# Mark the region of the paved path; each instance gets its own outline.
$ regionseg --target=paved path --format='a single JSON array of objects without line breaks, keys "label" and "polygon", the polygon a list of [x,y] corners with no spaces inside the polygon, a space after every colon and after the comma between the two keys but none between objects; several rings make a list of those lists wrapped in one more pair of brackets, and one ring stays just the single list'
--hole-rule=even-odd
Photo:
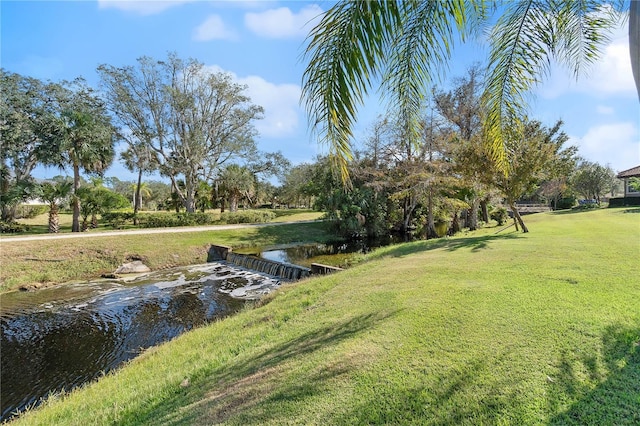
[{"label": "paved path", "polygon": [[51,234],[44,234],[25,236],[4,236],[0,237],[0,243],[5,243],[57,239],[92,238],[127,235],[139,235],[150,234],[173,233],[200,232],[209,231],[217,231],[246,228],[252,228],[284,225],[302,223],[309,223],[318,222],[315,220],[308,220],[306,221],[276,222],[253,224],[242,224],[220,225],[159,228],[144,229],[122,230],[99,232],[90,232],[92,231],[77,233]]}]

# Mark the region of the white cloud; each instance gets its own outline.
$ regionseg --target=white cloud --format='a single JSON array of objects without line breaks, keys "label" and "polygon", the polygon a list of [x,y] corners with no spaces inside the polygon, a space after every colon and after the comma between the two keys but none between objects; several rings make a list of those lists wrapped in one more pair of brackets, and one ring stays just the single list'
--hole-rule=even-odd
[{"label": "white cloud", "polygon": [[632,167],[637,166],[640,161],[640,141],[637,126],[630,122],[620,122],[616,123],[605,124],[589,128],[583,137],[571,137],[567,145],[574,145],[579,147],[579,154],[589,160],[597,162],[603,165],[609,164],[615,170],[625,170]]},{"label": "white cloud", "polygon": [[607,106],[603,105],[598,105],[596,108],[597,113],[603,115],[613,115],[615,112],[614,108],[612,107]]},{"label": "white cloud", "polygon": [[118,9],[127,12],[131,12],[143,15],[150,15],[160,13],[172,7],[191,2],[196,0],[98,0],[98,5],[100,9],[105,9],[109,8]]},{"label": "white cloud", "polygon": [[574,92],[587,93],[599,97],[615,96],[636,97],[637,95],[631,67],[629,44],[626,26],[616,31],[612,42],[604,48],[600,59],[582,72],[577,81],[573,76],[569,76],[567,71],[555,66],[552,72],[551,78],[544,82],[540,88],[540,94],[546,98],[553,99],[568,92]]},{"label": "white cloud", "polygon": [[270,38],[282,38],[305,37],[310,29],[317,23],[323,11],[318,5],[313,4],[305,7],[298,13],[294,13],[288,8],[284,7],[276,9],[272,9],[258,13],[247,13],[245,16],[245,26],[258,35]]},{"label": "white cloud", "polygon": [[210,15],[203,23],[194,29],[193,34],[193,39],[197,41],[207,41],[217,39],[221,39],[232,40],[238,38],[234,31],[226,27],[224,22],[219,15]]},{"label": "white cloud", "polygon": [[261,136],[272,138],[285,137],[294,135],[298,128],[300,115],[299,100],[301,92],[300,86],[293,84],[277,84],[269,82],[259,76],[238,77],[235,73],[224,70],[216,65],[205,67],[209,72],[224,72],[231,75],[234,81],[247,87],[245,94],[251,98],[252,103],[264,107],[264,118],[254,123]]}]

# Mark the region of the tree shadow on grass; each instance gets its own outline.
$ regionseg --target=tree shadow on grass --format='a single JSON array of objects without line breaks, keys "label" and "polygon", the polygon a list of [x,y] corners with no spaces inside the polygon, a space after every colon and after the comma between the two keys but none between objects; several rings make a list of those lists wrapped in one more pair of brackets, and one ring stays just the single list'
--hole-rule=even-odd
[{"label": "tree shadow on grass", "polygon": [[386,249],[377,253],[371,254],[369,258],[374,259],[385,257],[401,257],[416,253],[441,249],[449,251],[454,251],[462,249],[469,249],[473,252],[477,252],[488,248],[493,241],[516,239],[520,237],[519,233],[513,232],[508,234],[458,238],[444,238],[401,244]]},{"label": "tree shadow on grass", "polygon": [[[568,409],[552,418],[550,425],[640,425],[640,327],[630,328],[612,326],[607,329],[602,338],[602,362],[605,372],[599,365],[598,356],[584,354],[575,359],[576,355],[563,357],[560,364],[560,376],[550,383],[549,404],[552,412],[557,411],[558,399],[564,395],[576,400]],[[599,383],[591,389],[578,377],[588,375],[590,381]]]},{"label": "tree shadow on grass", "polygon": [[[321,327],[275,346],[256,356],[245,359],[241,356],[215,369],[195,372],[188,387],[180,387],[175,385],[170,389],[166,389],[166,397],[154,403],[123,414],[121,423],[130,424],[198,424],[204,418],[208,424],[223,422],[231,416],[240,414],[243,418],[243,422],[259,424],[278,414],[259,408],[283,401],[294,401],[309,397],[321,391],[325,383],[332,377],[346,373],[350,370],[349,365],[338,365],[320,369],[305,377],[306,381],[282,387],[282,382],[287,374],[286,365],[288,361],[305,357],[321,349],[325,350],[372,328],[379,322],[393,316],[396,312],[383,312],[357,316],[345,321]],[[277,386],[278,392],[272,392]]]}]

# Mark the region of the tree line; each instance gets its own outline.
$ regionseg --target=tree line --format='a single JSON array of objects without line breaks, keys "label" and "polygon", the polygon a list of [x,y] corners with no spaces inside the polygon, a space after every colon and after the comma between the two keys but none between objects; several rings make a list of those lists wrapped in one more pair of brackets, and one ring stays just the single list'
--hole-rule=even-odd
[{"label": "tree line", "polygon": [[364,139],[352,143],[353,159],[346,164],[350,187],[345,187],[342,174],[336,173],[330,156],[319,159],[316,163],[296,166],[285,180],[285,190],[296,181],[300,196],[314,196],[316,207],[328,212],[341,234],[377,237],[393,234],[431,238],[455,233],[464,227],[473,230],[492,219],[504,223],[509,213],[513,218],[515,225],[524,232],[529,232],[516,203],[524,200],[557,208],[574,207],[577,198],[590,199],[599,205],[601,196],[615,192],[620,183],[612,168],[579,158],[576,146],[566,146],[569,137],[562,131],[563,122],[559,121],[550,127],[524,116],[505,129],[504,147],[507,170],[486,145],[485,114],[481,100],[483,84],[479,67],[473,66],[464,77],[455,78],[452,90],[433,89],[420,115],[420,136],[417,143],[410,141],[402,112],[388,111],[373,123]]},{"label": "tree line", "polygon": [[[263,109],[255,104],[244,94],[246,87],[235,83],[228,74],[208,71],[199,61],[191,59],[186,61],[171,53],[164,61],[142,56],[133,66],[117,67],[109,65],[99,65],[100,91],[92,88],[81,77],[73,81],[49,82],[1,70],[0,135],[2,139],[0,198],[3,221],[11,221],[15,216],[15,208],[22,201],[55,193],[60,198],[67,190],[71,195],[73,218],[72,232],[81,231],[81,173],[98,177],[116,160],[116,143],[125,142],[126,148],[119,156],[126,167],[138,175],[133,205],[136,213],[140,207],[143,175],[156,172],[170,181],[171,192],[187,212],[195,212],[198,192],[204,193],[204,185],[212,186],[217,197],[227,199],[231,210],[237,209],[239,196],[250,196],[250,189],[261,179],[280,174],[290,165],[280,152],[264,153],[257,151],[255,121],[262,117]],[[38,164],[57,167],[72,172],[73,179],[70,186],[61,182],[38,185],[30,174]],[[90,204],[85,193],[85,204]]]},{"label": "tree line", "polygon": [[[240,205],[312,205],[327,212],[341,234],[379,236],[396,232],[406,236],[412,234],[431,238],[441,235],[443,223],[448,233],[455,233],[463,226],[473,230],[490,219],[490,207],[494,205],[494,217],[503,222],[505,214],[497,205],[508,206],[518,227],[528,230],[516,206],[516,201],[531,197],[558,206],[575,195],[598,200],[616,184],[612,169],[579,159],[576,148],[564,146],[567,141],[560,122],[548,128],[526,116],[514,117],[503,130],[503,157],[497,157],[485,140],[490,139],[482,91],[485,86],[479,67],[472,67],[465,76],[456,79],[450,92],[435,87],[421,106],[417,126],[408,126],[404,108],[391,108],[372,125],[367,139],[348,143],[355,156],[345,165],[350,184],[345,187],[344,172],[336,176],[334,155],[320,158],[314,163],[292,167],[280,152],[262,153],[257,150],[254,122],[262,117],[262,109],[243,94],[245,87],[234,83],[226,73],[212,73],[196,60],[185,61],[170,53],[165,61],[142,56],[135,65],[119,67],[100,65],[100,91],[90,88],[83,79],[58,83],[46,82],[1,70],[0,128],[2,139],[0,198],[3,222],[13,220],[18,203],[37,196],[50,206],[50,232],[58,232],[57,212],[68,195],[73,213],[73,232],[95,226],[98,214],[133,204],[134,219],[147,198],[147,208],[192,212],[215,208],[237,210]],[[136,183],[99,178],[116,158],[115,147],[119,141],[127,148],[118,155],[125,166],[137,175]],[[62,178],[38,184],[30,174],[38,163],[73,172],[71,180]],[[155,172],[168,179],[169,184],[155,182],[153,191],[142,177]],[[265,179],[279,175],[283,184],[276,188]],[[81,171],[92,178],[84,182]]]}]

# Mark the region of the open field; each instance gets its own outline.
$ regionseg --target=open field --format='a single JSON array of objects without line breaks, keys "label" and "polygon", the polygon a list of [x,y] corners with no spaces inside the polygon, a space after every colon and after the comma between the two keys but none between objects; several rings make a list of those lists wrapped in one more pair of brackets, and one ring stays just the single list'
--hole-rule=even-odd
[{"label": "open field", "polygon": [[[68,395],[51,398],[43,407],[19,418],[15,423],[28,425],[73,424],[222,424],[237,425],[260,424],[343,425],[364,424],[514,424],[599,424],[638,425],[640,420],[640,212],[638,208],[538,214],[526,217],[531,232],[526,234],[490,229],[457,237],[390,246],[370,253],[367,261],[341,273],[287,285],[254,307],[237,315],[193,331],[157,348],[152,348],[120,370]],[[145,241],[139,241],[132,251],[142,251]]]}]

